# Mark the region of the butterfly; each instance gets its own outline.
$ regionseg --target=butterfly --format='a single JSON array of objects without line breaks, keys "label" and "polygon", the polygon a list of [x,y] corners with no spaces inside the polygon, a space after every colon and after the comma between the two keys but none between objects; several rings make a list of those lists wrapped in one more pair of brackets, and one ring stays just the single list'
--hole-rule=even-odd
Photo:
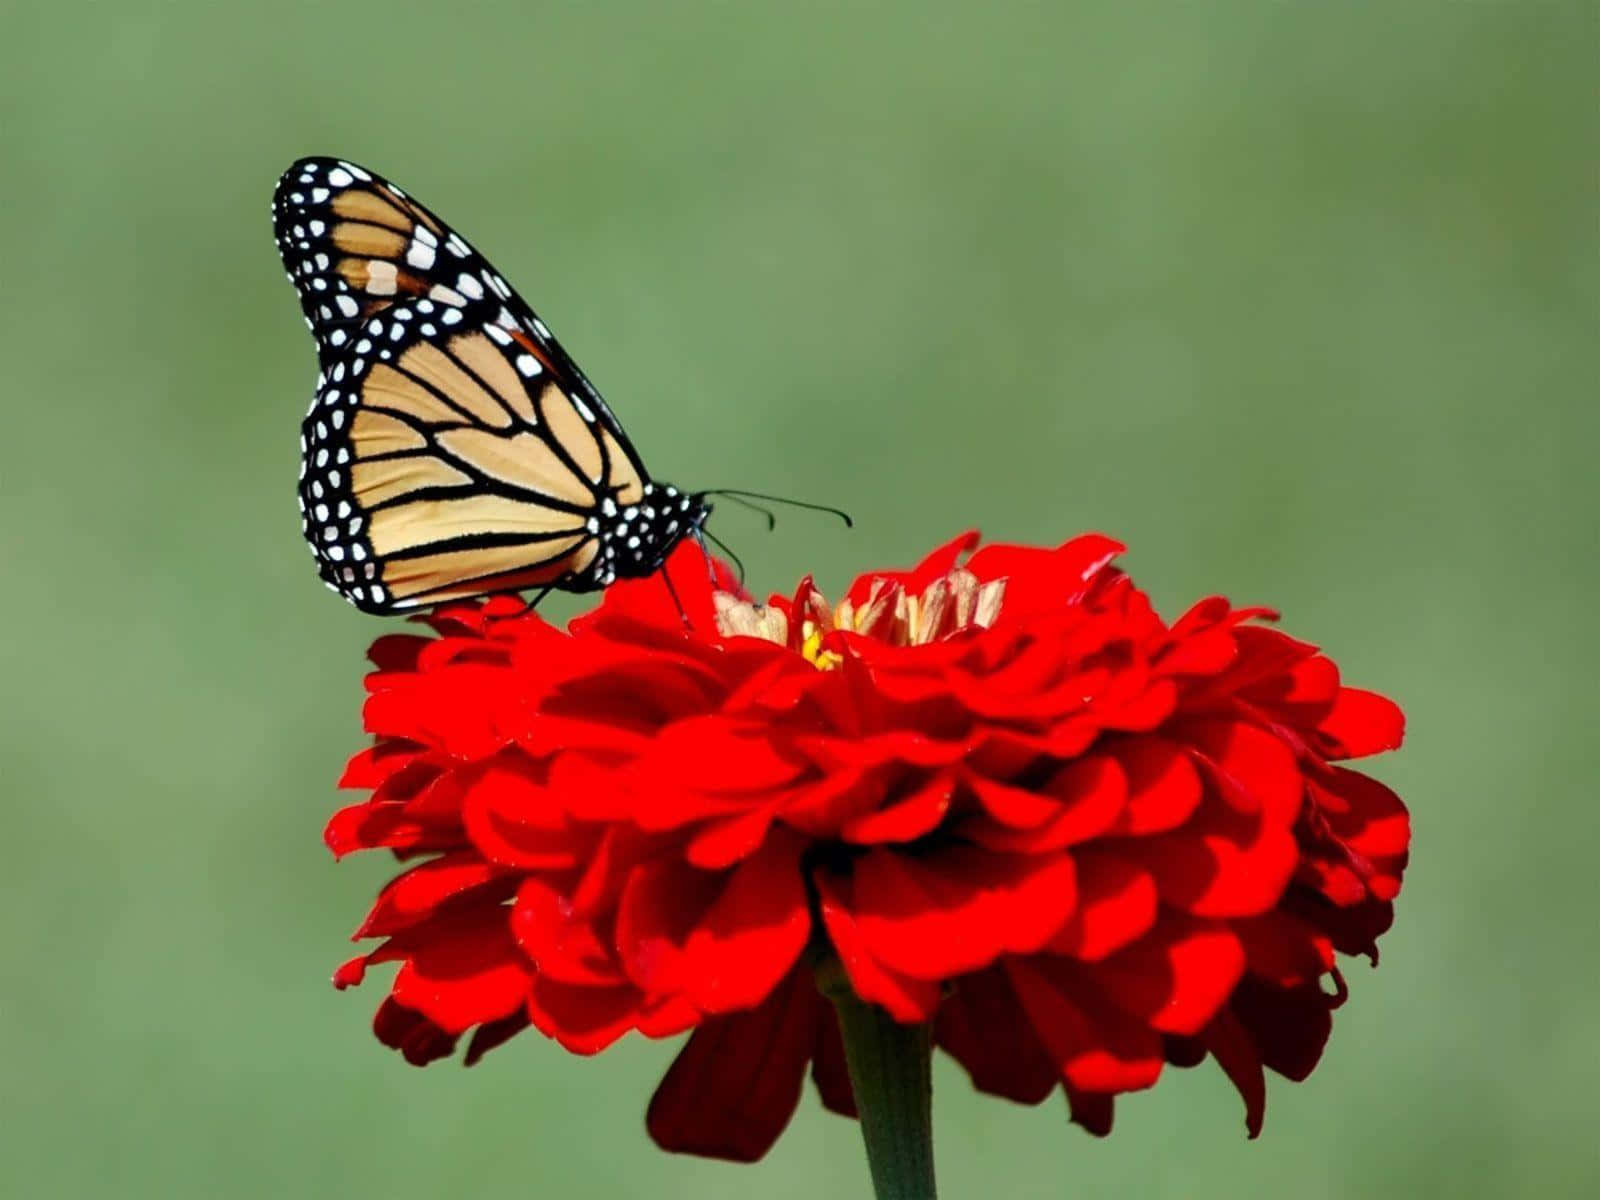
[{"label": "butterfly", "polygon": [[319,367],[314,399],[302,426],[299,494],[303,529],[325,583],[366,613],[388,614],[486,594],[556,588],[579,593],[654,573],[684,537],[703,539],[711,492],[689,493],[652,478],[618,420],[542,321],[482,255],[426,208],[374,172],[342,159],[311,157],[295,162],[277,184],[273,201],[275,242],[316,344]]}]

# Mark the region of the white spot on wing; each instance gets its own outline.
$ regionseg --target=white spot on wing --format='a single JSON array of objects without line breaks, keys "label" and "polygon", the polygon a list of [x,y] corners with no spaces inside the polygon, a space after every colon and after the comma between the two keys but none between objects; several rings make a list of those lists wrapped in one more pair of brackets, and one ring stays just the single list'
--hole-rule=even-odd
[{"label": "white spot on wing", "polygon": [[419,239],[411,244],[407,251],[406,258],[407,263],[420,270],[428,270],[433,267],[436,255],[432,247],[422,244]]},{"label": "white spot on wing", "polygon": [[397,294],[397,269],[394,263],[384,260],[370,260],[368,264],[368,277],[367,290],[369,294],[383,296]]}]

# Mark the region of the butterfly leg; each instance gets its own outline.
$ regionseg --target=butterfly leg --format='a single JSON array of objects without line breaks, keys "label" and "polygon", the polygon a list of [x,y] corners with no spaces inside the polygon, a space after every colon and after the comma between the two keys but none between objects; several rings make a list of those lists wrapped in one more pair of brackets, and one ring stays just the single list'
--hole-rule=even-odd
[{"label": "butterfly leg", "polygon": [[542,601],[557,587],[556,583],[550,583],[541,588],[531,601],[526,602],[525,614],[534,612]]},{"label": "butterfly leg", "polygon": [[674,603],[677,608],[686,631],[692,632],[693,628],[691,622],[672,581],[669,573],[664,567],[661,574],[664,581]]}]

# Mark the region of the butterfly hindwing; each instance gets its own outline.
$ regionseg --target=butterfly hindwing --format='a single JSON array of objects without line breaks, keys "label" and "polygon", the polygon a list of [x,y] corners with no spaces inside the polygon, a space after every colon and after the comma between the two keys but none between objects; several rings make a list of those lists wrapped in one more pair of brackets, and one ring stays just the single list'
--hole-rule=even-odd
[{"label": "butterfly hindwing", "polygon": [[327,364],[304,428],[304,469],[300,489],[305,529],[325,581],[366,611],[386,612],[491,592],[554,586],[586,591],[630,570],[629,552],[648,541],[672,542],[689,530],[692,500],[641,475],[605,423],[556,379],[530,338],[518,326],[506,327],[494,303],[477,303],[458,308],[424,298],[395,302],[363,323],[346,353]]}]

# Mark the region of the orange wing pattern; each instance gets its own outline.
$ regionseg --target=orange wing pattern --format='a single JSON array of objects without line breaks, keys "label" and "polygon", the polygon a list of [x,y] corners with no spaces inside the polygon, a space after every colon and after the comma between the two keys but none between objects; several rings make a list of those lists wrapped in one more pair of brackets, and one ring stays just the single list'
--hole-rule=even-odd
[{"label": "orange wing pattern", "polygon": [[678,541],[699,529],[709,511],[703,500],[651,480],[619,423],[540,320],[476,251],[417,202],[365,169],[341,160],[307,158],[286,172],[273,201],[278,246],[317,344],[321,366],[315,399],[303,425],[300,495],[304,528],[325,582],[365,611],[385,613],[490,593],[554,587],[583,591],[654,571]]}]

